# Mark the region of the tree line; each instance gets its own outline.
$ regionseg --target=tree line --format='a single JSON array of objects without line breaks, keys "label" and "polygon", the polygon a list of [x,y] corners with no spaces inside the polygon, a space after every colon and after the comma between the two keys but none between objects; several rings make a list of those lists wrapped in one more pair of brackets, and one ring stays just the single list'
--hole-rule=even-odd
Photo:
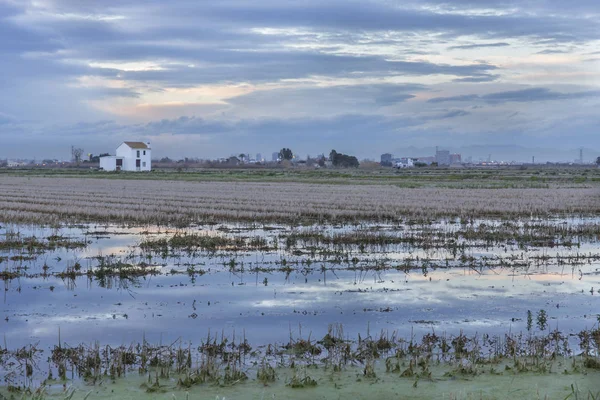
[{"label": "tree line", "polygon": [[[345,168],[357,168],[360,164],[358,160],[355,156],[339,153],[335,150],[331,150],[328,159],[323,156],[317,160],[320,166],[324,166],[327,160],[331,162],[333,166]],[[291,161],[294,157],[293,151],[289,148],[282,148],[279,152],[279,159]]]}]

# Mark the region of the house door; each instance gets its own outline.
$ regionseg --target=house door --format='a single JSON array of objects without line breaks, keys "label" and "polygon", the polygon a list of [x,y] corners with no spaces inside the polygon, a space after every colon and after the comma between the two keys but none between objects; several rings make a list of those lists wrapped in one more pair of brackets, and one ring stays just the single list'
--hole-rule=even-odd
[{"label": "house door", "polygon": [[136,159],[136,170],[139,171],[140,171],[141,164],[141,160],[140,159]]}]

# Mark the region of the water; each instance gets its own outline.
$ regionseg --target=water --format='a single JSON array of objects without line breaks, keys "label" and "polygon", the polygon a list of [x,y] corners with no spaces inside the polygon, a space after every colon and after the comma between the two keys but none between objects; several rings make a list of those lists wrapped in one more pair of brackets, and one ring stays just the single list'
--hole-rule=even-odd
[{"label": "water", "polygon": [[[558,329],[565,333],[573,333],[597,325],[600,311],[600,262],[592,260],[578,265],[561,265],[551,262],[536,266],[531,257],[538,255],[565,256],[600,252],[594,240],[582,241],[577,248],[522,248],[518,246],[474,247],[466,251],[477,260],[490,256],[518,257],[527,263],[527,268],[493,267],[464,267],[451,260],[448,268],[403,270],[364,268],[378,263],[393,266],[409,257],[413,260],[427,258],[441,265],[453,256],[448,248],[424,249],[406,245],[374,246],[362,251],[350,246],[339,262],[332,256],[311,256],[309,250],[297,251],[285,249],[279,236],[290,233],[290,228],[280,226],[252,229],[245,226],[208,226],[189,228],[188,232],[234,237],[262,236],[272,243],[279,242],[278,248],[265,251],[179,253],[166,257],[141,251],[138,244],[147,237],[171,237],[175,232],[154,227],[82,226],[56,229],[24,226],[3,226],[0,233],[17,232],[25,236],[45,237],[55,234],[89,242],[85,249],[51,251],[25,262],[5,260],[0,264],[0,270],[26,267],[23,277],[5,281],[0,316],[3,336],[9,349],[37,342],[41,348],[50,348],[60,341],[73,345],[83,342],[119,345],[145,340],[163,343],[179,339],[197,344],[209,331],[243,335],[254,345],[288,341],[290,335],[321,339],[330,323],[342,323],[348,336],[381,330],[396,331],[402,338],[432,332],[454,334],[525,332],[527,311],[547,310],[549,318],[547,329]],[[98,261],[95,257],[111,255],[114,259],[133,264],[144,262],[155,266],[159,274],[130,279],[109,279],[105,281],[81,276],[73,280],[51,276],[79,262],[84,270],[96,268]],[[327,234],[350,231],[358,227],[301,227],[294,230],[318,230]],[[185,272],[190,265],[206,273],[189,275]],[[371,229],[393,231],[399,227],[385,226]],[[11,257],[18,253],[4,251],[0,256]],[[456,229],[456,224],[443,224],[445,229]],[[290,270],[282,272],[283,259]],[[45,275],[43,265],[50,267]]]}]

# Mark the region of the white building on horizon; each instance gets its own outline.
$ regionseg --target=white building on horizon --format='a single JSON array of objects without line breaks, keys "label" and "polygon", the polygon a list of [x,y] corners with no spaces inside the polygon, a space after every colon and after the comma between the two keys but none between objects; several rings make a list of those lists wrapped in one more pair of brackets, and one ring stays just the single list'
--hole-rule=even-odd
[{"label": "white building on horizon", "polygon": [[150,143],[125,141],[116,150],[116,156],[105,156],[100,158],[100,168],[105,171],[151,171],[151,150]]},{"label": "white building on horizon", "polygon": [[404,157],[403,158],[397,159],[394,165],[395,167],[399,169],[404,168],[413,168],[414,166],[414,161],[412,158],[408,158]]},{"label": "white building on horizon", "polygon": [[26,164],[25,162],[16,160],[7,160],[7,167],[9,167],[11,168],[25,166]]}]

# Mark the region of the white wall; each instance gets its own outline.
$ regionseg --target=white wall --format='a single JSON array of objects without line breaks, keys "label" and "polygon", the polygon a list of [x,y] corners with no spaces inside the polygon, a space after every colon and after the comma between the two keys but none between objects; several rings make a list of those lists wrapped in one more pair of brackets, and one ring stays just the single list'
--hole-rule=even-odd
[{"label": "white wall", "polygon": [[105,157],[100,157],[100,168],[104,170],[105,171],[115,171],[116,169],[116,157],[114,156],[103,156]]}]

